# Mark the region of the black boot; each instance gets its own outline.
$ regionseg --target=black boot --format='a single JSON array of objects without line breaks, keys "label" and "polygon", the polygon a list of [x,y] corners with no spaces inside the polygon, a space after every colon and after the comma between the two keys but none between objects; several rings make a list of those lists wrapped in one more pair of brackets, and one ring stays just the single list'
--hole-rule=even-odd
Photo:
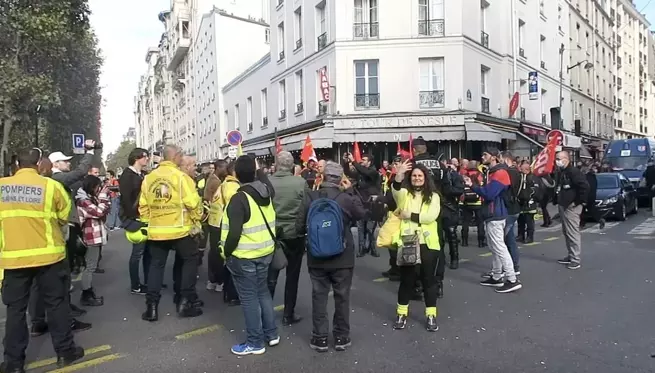
[{"label": "black boot", "polygon": [[459,264],[459,246],[458,248],[459,242],[458,237],[455,229],[453,229],[448,232],[449,234],[450,261],[450,269],[457,269]]},{"label": "black boot", "polygon": [[443,298],[444,294],[443,285],[443,281],[438,281],[437,284],[437,297],[439,298]]},{"label": "black boot", "polygon": [[359,251],[358,249],[357,257],[363,257],[370,251],[364,247],[360,246]]},{"label": "black boot", "polygon": [[479,248],[483,248],[487,246],[486,239],[484,238],[479,238],[478,241],[478,246]]},{"label": "black boot", "polygon": [[462,234],[461,242],[461,246],[464,247],[468,247],[468,235],[466,235],[466,236]]},{"label": "black boot", "polygon": [[10,366],[7,364],[3,362],[0,366],[0,373],[25,373],[24,367],[22,366]]},{"label": "black boot", "polygon": [[60,368],[66,366],[67,366],[80,359],[84,357],[84,348],[77,346],[67,352],[59,355],[58,354],[56,366]]},{"label": "black boot", "polygon": [[183,297],[177,308],[177,312],[179,317],[188,318],[201,316],[203,313],[202,309],[195,304],[196,303],[190,301]]},{"label": "black boot", "polygon": [[82,292],[80,301],[81,305],[86,306],[102,306],[104,303],[104,298],[100,296],[100,297],[96,296],[96,295],[93,288],[89,288],[91,289],[83,290]]},{"label": "black boot", "polygon": [[517,237],[516,236],[516,241],[519,242],[524,243],[525,241],[525,234],[523,233],[519,233]]},{"label": "black boot", "polygon": [[371,256],[376,257],[376,258],[381,256],[380,255],[374,244],[371,248],[370,252]]},{"label": "black boot", "polygon": [[158,321],[158,304],[156,303],[147,303],[147,307],[145,312],[142,315],[142,320],[152,322]]},{"label": "black boot", "polygon": [[534,240],[533,233],[528,233],[528,234],[524,242],[525,244],[534,242]]}]

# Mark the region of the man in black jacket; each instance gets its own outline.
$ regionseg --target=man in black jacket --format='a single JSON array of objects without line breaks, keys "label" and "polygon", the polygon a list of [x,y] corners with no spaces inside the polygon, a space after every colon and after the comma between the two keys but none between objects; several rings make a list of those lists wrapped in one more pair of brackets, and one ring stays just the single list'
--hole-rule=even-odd
[{"label": "man in black jacket", "polygon": [[356,180],[354,188],[360,195],[367,213],[365,217],[357,221],[357,225],[359,248],[357,256],[362,257],[369,253],[374,257],[379,257],[376,245],[374,234],[378,222],[373,219],[372,214],[372,205],[381,194],[381,186],[380,175],[373,164],[374,160],[373,156],[369,154],[363,156],[360,163],[355,162],[353,155],[349,153],[348,158],[348,167],[354,167],[354,172],[351,172],[349,176]]},{"label": "man in black jacket", "polygon": [[335,309],[333,332],[335,339],[335,349],[344,350],[351,345],[349,317],[350,313],[350,293],[355,262],[354,247],[354,241],[350,227],[352,222],[364,219],[367,213],[359,196],[351,190],[348,179],[343,178],[343,168],[339,164],[330,161],[325,164],[324,178],[317,191],[306,193],[296,221],[296,231],[304,234],[307,230],[306,223],[307,215],[311,202],[319,198],[327,198],[335,200],[339,205],[343,213],[343,235],[345,243],[344,250],[341,254],[328,259],[314,258],[311,254],[311,248],[308,248],[307,263],[312,284],[312,310],[313,328],[310,348],[320,352],[328,352],[328,332],[329,324],[327,316],[327,299],[331,287],[334,291]]},{"label": "man in black jacket", "polygon": [[[141,186],[144,176],[143,171],[148,163],[148,150],[140,148],[136,148],[130,152],[128,159],[129,167],[122,172],[119,181],[119,190],[121,195],[120,204],[120,218],[126,231],[135,231],[141,228],[142,224],[138,220],[139,216],[138,209],[138,203]],[[133,243],[132,252],[129,261],[129,270],[131,285],[131,294],[146,295],[146,285],[142,285],[139,278],[139,264],[143,260],[144,283],[148,277],[148,270],[150,266],[150,257],[145,243]]]},{"label": "man in black jacket", "polygon": [[556,183],[556,198],[555,202],[558,206],[560,216],[562,219],[562,230],[565,238],[568,254],[565,258],[558,260],[559,263],[567,265],[567,269],[580,269],[581,244],[580,223],[580,215],[583,208],[583,204],[587,202],[588,196],[589,186],[585,177],[570,161],[569,154],[565,151],[560,151],[556,157],[556,164],[560,171],[557,176]]}]

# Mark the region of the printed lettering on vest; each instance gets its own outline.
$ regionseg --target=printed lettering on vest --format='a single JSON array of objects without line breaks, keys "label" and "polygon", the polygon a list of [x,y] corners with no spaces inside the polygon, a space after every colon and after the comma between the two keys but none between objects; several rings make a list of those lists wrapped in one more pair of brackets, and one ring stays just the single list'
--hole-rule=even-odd
[{"label": "printed lettering on vest", "polygon": [[3,203],[24,203],[38,205],[42,204],[44,201],[45,195],[43,186],[33,185],[2,185],[0,188],[1,199]]}]

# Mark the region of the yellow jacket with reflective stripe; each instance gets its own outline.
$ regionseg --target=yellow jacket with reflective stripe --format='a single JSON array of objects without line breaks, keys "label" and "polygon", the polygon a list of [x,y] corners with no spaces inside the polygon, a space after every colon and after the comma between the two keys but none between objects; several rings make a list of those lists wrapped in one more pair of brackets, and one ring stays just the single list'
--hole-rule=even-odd
[{"label": "yellow jacket with reflective stripe", "polygon": [[[260,212],[260,207],[269,225],[273,231],[273,235],[275,235],[276,214],[272,203],[267,206],[259,206],[251,196],[244,192],[246,196],[249,204],[250,212],[250,219],[244,224],[237,248],[233,251],[232,255],[238,258],[245,259],[255,259],[274,253],[274,241],[266,225],[264,218]],[[221,226],[221,247],[224,247],[229,231],[229,218],[227,214],[224,214]]]},{"label": "yellow jacket with reflective stripe", "polygon": [[410,219],[401,219],[400,229],[394,241],[397,245],[402,246],[402,235],[410,235],[415,233],[419,233],[419,243],[424,244],[431,250],[440,250],[439,235],[439,229],[437,219],[440,213],[440,198],[437,193],[433,193],[429,204],[424,203],[422,193],[413,193],[404,188],[397,190],[392,187],[392,195],[400,210],[406,210],[414,214],[418,214],[418,224]]},{"label": "yellow jacket with reflective stripe", "polygon": [[237,192],[240,187],[240,184],[236,178],[230,175],[229,174],[221,184],[210,203],[210,208],[208,220],[208,224],[215,227],[220,227],[224,211],[232,196]]},{"label": "yellow jacket with reflective stripe", "polygon": [[169,161],[164,161],[153,171],[144,178],[139,199],[139,208],[140,220],[148,224],[148,239],[156,241],[172,240],[188,236],[192,227],[199,224],[202,216],[202,206],[201,199],[195,188],[195,182],[188,175],[184,173],[173,163]]},{"label": "yellow jacket with reflective stripe", "polygon": [[53,264],[62,260],[66,257],[65,242],[62,233],[61,226],[66,225],[71,208],[71,202],[68,193],[60,183],[54,180],[40,176],[35,169],[20,169],[14,176],[0,178],[0,269],[13,269],[37,267]]}]

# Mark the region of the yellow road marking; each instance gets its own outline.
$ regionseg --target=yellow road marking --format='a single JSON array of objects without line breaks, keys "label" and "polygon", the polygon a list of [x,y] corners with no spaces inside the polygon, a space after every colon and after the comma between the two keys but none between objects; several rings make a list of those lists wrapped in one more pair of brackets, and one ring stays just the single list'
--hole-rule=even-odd
[{"label": "yellow road marking", "polygon": [[480,257],[487,257],[492,256],[492,253],[490,252],[487,253],[479,254]]},{"label": "yellow road marking", "polygon": [[550,237],[543,239],[546,241],[553,241],[559,239],[559,237],[557,236],[553,236],[555,237]]},{"label": "yellow road marking", "polygon": [[283,305],[279,305],[274,307],[274,311],[280,311],[284,310],[285,306]]},{"label": "yellow road marking", "polygon": [[217,324],[215,324],[207,327],[202,328],[178,335],[175,338],[178,340],[186,340],[196,336],[206,334],[217,330],[221,327]]},{"label": "yellow road marking", "polygon": [[541,242],[539,242],[535,241],[535,242],[525,244],[525,246],[535,246],[541,244]]},{"label": "yellow road marking", "polygon": [[[57,360],[56,358],[50,358],[33,362],[26,365],[25,368],[27,370],[35,369],[55,364]],[[111,349],[111,345],[103,345],[95,347],[89,349],[85,349],[85,357],[100,352],[107,351]]]},{"label": "yellow road marking", "polygon": [[125,357],[125,355],[117,354],[112,354],[86,361],[50,371],[47,373],[65,373],[72,372],[87,368],[92,367],[111,361],[116,360],[120,358]]},{"label": "yellow road marking", "polygon": [[374,282],[384,282],[388,281],[388,278],[382,277],[381,278],[377,278],[372,281]]},{"label": "yellow road marking", "polygon": [[459,262],[462,263],[468,262],[471,260],[469,259],[460,259]]}]

